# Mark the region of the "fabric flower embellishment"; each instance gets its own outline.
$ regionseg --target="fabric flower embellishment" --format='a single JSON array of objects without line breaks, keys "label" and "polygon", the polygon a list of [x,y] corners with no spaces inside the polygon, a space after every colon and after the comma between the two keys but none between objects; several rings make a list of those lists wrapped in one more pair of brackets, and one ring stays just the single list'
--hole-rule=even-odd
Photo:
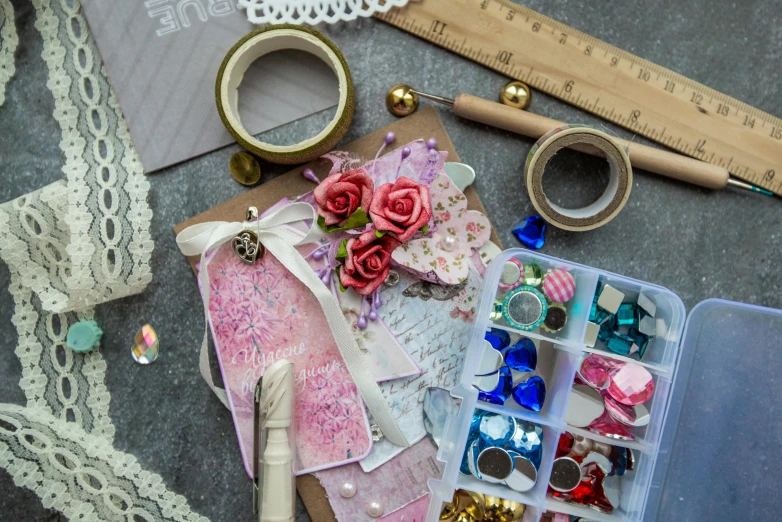
[{"label": "fabric flower embellishment", "polygon": [[337,260],[343,263],[337,270],[341,287],[346,288],[353,288],[358,295],[367,296],[373,293],[385,280],[388,275],[393,252],[401,243],[389,234],[379,238],[373,229],[355,238],[344,240],[340,246],[337,256]]},{"label": "fabric flower embellishment", "polygon": [[444,172],[440,172],[433,182],[431,202],[436,232],[430,237],[410,240],[394,251],[392,257],[397,264],[415,273],[421,278],[433,282],[452,285],[460,283],[467,279],[469,271],[468,258],[472,255],[472,250],[482,247],[490,238],[491,228],[487,217],[480,212],[468,210],[466,197],[452,182]]},{"label": "fabric flower embellishment", "polygon": [[374,183],[364,169],[357,169],[346,172],[334,174],[325,178],[314,191],[314,198],[316,202],[316,208],[319,215],[318,224],[327,232],[350,229],[365,225],[370,222],[366,213],[369,208],[373,197]]},{"label": "fabric flower embellishment", "polygon": [[428,188],[406,177],[400,177],[394,184],[388,183],[380,186],[375,192],[369,208],[370,218],[378,231],[394,233],[399,241],[405,242],[414,236],[420,229],[427,227],[432,215],[430,197]]}]

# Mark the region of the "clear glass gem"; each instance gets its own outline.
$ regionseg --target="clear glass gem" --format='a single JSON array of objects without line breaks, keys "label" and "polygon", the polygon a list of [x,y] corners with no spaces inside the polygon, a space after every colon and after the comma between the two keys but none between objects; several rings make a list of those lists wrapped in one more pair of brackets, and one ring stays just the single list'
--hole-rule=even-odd
[{"label": "clear glass gem", "polygon": [[154,329],[148,324],[144,324],[135,337],[135,343],[132,348],[132,356],[135,361],[144,365],[152,363],[158,358],[159,352],[159,339]]},{"label": "clear glass gem", "polygon": [[423,408],[423,417],[425,429],[430,438],[435,445],[439,447],[445,423],[449,415],[457,415],[459,408],[456,401],[447,390],[441,388],[431,387],[426,390],[424,395]]},{"label": "clear glass gem", "polygon": [[508,416],[491,413],[487,413],[482,417],[479,430],[481,438],[488,444],[494,446],[499,446],[508,442],[514,435],[516,431],[516,424],[513,418]]},{"label": "clear glass gem", "polygon": [[534,215],[528,217],[516,225],[512,230],[515,237],[527,248],[533,250],[537,250],[543,247],[545,242],[545,237],[546,223],[540,215]]}]

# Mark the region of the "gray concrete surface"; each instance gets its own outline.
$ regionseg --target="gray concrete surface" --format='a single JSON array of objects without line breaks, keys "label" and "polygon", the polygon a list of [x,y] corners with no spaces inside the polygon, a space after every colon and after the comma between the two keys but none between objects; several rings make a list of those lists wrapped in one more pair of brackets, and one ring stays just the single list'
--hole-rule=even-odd
[{"label": "gray concrete surface", "polygon": [[[135,454],[143,466],[162,475],[171,489],[186,496],[195,510],[215,521],[251,521],[250,484],[243,471],[230,415],[212,396],[198,374],[197,350],[203,330],[201,305],[192,273],[176,248],[170,227],[245,190],[231,179],[226,167],[235,145],[152,175],[149,201],[155,214],[152,227],[156,247],[152,259],[155,280],[143,294],[98,307],[97,317],[105,333],[102,348],[108,363],[107,385],[112,393],[111,414],[117,428],[115,447]],[[780,240],[782,236],[782,206],[779,200],[733,190],[712,192],[638,172],[629,204],[614,222],[596,231],[578,234],[549,229],[544,253],[666,286],[681,296],[689,310],[702,299],[713,297],[782,308]],[[782,26],[778,2],[771,0],[734,2],[728,0],[591,2],[529,0],[525,5],[776,115],[782,116],[781,72]],[[353,71],[358,97],[356,117],[345,140],[350,141],[392,121],[381,100],[388,87],[403,80],[425,90],[450,96],[463,91],[493,99],[505,78],[375,20],[361,20],[322,29],[341,47]],[[16,56],[17,73],[8,86],[6,103],[0,110],[0,201],[11,199],[60,178],[63,159],[59,147],[59,129],[52,116],[53,101],[45,85],[47,75],[32,7],[27,1],[13,0],[21,43]],[[522,164],[533,141],[459,119],[446,110],[438,111],[462,158],[478,171],[477,189],[506,248],[519,245],[510,232],[513,223],[534,212],[521,183]],[[5,345],[0,358],[0,401],[23,402],[17,383],[21,368],[13,352],[16,334],[10,321],[13,308],[7,289],[9,279],[6,267],[0,264],[0,329]],[[565,202],[583,202],[605,182],[605,175],[591,173],[600,163],[589,159],[559,162],[550,185]],[[62,516],[43,508],[34,493],[15,487],[9,475],[0,470],[0,519],[11,521],[58,521]],[[603,125],[613,133],[629,139],[630,133],[537,92],[531,111],[566,121]],[[160,360],[147,368],[132,362],[128,348],[139,325],[151,321],[164,343]],[[265,164],[265,181],[287,169]],[[569,180],[583,177],[589,181],[583,190]],[[300,504],[298,521],[310,520]]]}]

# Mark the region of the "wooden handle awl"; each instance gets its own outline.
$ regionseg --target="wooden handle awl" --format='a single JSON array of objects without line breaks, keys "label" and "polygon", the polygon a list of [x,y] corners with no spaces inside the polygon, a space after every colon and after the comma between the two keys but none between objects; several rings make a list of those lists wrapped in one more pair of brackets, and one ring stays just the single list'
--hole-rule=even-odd
[{"label": "wooden handle awl", "polygon": [[[659,149],[635,143],[619,138],[613,138],[620,146],[627,149],[633,167],[715,190],[723,188],[728,184],[729,174],[727,169],[685,156]],[[461,117],[537,139],[553,129],[566,125],[563,122],[517,109],[468,94],[460,94],[455,99],[454,112]],[[599,151],[590,148],[577,148],[577,150],[599,156]]]}]

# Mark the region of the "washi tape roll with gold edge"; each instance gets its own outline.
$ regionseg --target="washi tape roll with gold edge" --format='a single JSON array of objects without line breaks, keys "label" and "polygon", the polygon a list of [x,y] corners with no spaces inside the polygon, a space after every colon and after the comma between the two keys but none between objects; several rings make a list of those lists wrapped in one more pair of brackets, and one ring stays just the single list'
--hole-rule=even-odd
[{"label": "washi tape roll with gold edge", "polygon": [[[343,55],[333,42],[316,30],[289,24],[277,24],[258,29],[249,33],[239,40],[228,52],[220,65],[215,84],[215,96],[218,113],[226,128],[241,146],[254,154],[270,162],[281,164],[298,164],[310,161],[330,151],[347,132],[355,111],[355,92],[350,70]],[[243,126],[238,113],[238,88],[246,71],[253,62],[265,54],[284,49],[295,49],[310,53],[319,58],[332,68],[339,82],[340,95],[336,115],[323,130],[315,136],[294,145],[275,145],[255,139]]]},{"label": "washi tape roll with gold edge", "polygon": [[[546,221],[559,228],[572,231],[585,231],[595,229],[611,221],[624,207],[629,197],[632,186],[632,169],[628,154],[606,133],[584,125],[566,125],[552,130],[540,138],[531,149],[525,165],[525,181],[531,201],[537,211]],[[542,179],[546,166],[553,156],[562,149],[572,146],[578,147],[586,145],[595,147],[602,151],[610,165],[610,177],[608,186],[604,192],[595,202],[582,208],[566,209],[551,202],[543,192]]]}]

